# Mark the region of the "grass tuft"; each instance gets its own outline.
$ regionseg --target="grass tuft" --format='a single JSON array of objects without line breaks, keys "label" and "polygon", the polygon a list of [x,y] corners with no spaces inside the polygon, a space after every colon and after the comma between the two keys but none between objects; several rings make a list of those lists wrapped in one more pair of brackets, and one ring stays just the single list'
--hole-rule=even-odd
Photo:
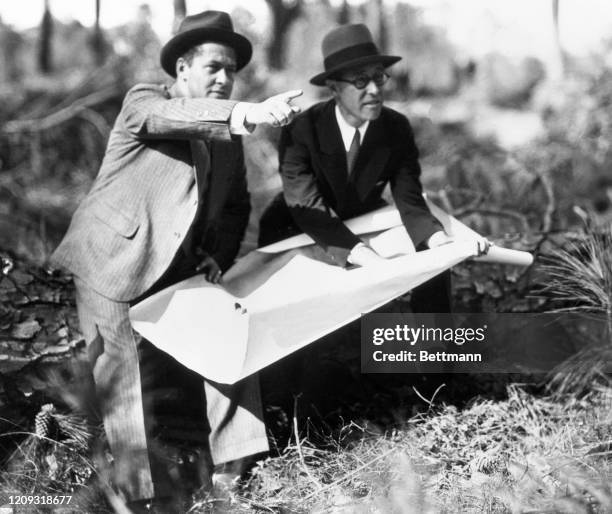
[{"label": "grass tuft", "polygon": [[594,319],[603,317],[605,329],[603,334],[591,335],[597,338],[596,344],[589,346],[565,362],[557,369],[553,371],[549,389],[561,395],[570,393],[581,394],[588,392],[596,382],[609,386],[612,358],[612,227],[608,225],[599,225],[586,218],[586,231],[563,246],[554,250],[543,259],[543,264],[541,268],[545,275],[546,285],[538,293],[552,300],[552,312],[580,312]]}]

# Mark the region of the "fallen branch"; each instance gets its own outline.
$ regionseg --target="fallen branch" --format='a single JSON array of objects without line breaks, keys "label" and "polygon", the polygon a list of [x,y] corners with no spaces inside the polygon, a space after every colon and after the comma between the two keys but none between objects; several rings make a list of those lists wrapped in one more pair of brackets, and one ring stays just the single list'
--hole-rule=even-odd
[{"label": "fallen branch", "polygon": [[419,398],[429,405],[428,409],[428,413],[433,407],[433,403],[435,399],[435,398],[441,389],[447,385],[443,382],[435,391],[431,399],[432,400],[428,400],[423,396],[421,394],[416,388],[417,387],[412,386],[413,391],[416,393]]},{"label": "fallen branch", "polygon": [[[20,134],[25,132],[32,133],[40,133],[46,131],[72,119],[77,116],[82,116],[84,112],[88,111],[93,107],[102,103],[116,96],[119,92],[118,88],[114,86],[110,86],[90,94],[77,100],[70,105],[46,116],[37,119],[21,120],[13,120],[6,123],[2,129],[5,134]],[[91,115],[88,121],[92,122]],[[99,125],[99,119],[95,122]]]},{"label": "fallen branch", "polygon": [[515,211],[504,209],[481,208],[471,207],[461,209],[457,209],[454,213],[454,216],[461,217],[473,214],[480,214],[492,216],[504,217],[513,219],[519,222],[522,226],[524,232],[528,234],[531,230],[527,218],[523,215]]},{"label": "fallen branch", "polygon": [[88,108],[84,108],[81,112],[79,112],[76,116],[81,118],[93,125],[94,127],[105,140],[110,132],[111,128],[102,115],[93,110]]}]

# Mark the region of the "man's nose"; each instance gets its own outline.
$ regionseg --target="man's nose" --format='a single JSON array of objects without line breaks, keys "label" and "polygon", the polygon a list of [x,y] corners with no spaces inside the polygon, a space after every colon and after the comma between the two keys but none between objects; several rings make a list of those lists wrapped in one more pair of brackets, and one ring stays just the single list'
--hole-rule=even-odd
[{"label": "man's nose", "polygon": [[377,95],[380,93],[381,89],[380,87],[376,85],[373,79],[371,79],[366,86],[366,92],[369,94],[373,95]]},{"label": "man's nose", "polygon": [[223,68],[217,72],[215,76],[215,80],[217,83],[224,84],[231,83],[232,79],[231,75]]}]

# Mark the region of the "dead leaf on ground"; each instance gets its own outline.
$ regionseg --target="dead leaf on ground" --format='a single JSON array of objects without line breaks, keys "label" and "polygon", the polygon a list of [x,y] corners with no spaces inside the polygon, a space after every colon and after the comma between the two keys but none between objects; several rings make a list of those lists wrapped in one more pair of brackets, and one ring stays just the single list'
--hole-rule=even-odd
[{"label": "dead leaf on ground", "polygon": [[33,338],[41,329],[41,327],[37,320],[31,319],[14,325],[11,331],[11,336],[17,339],[28,340]]}]

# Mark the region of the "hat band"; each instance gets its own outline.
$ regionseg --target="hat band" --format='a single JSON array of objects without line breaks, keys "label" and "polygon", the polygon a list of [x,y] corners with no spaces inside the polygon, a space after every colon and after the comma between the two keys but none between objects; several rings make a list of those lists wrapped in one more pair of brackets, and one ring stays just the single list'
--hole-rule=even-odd
[{"label": "hat band", "polygon": [[367,42],[345,48],[328,56],[324,60],[324,67],[326,71],[331,70],[342,64],[359,58],[380,55],[375,44],[371,42]]}]

